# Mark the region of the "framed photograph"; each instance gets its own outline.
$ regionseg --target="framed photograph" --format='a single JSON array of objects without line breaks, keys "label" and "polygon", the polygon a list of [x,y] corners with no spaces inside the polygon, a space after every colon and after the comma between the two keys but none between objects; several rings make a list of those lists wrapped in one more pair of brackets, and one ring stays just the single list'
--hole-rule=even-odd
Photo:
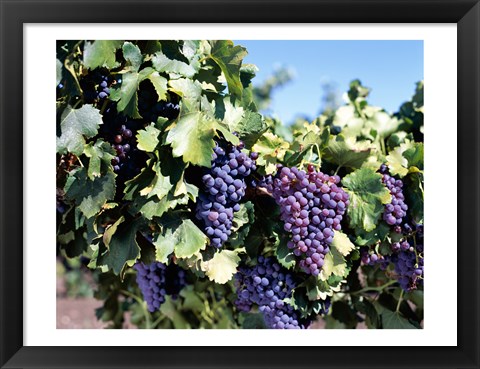
[{"label": "framed photograph", "polygon": [[[216,368],[419,367],[479,368],[478,179],[480,6],[477,1],[296,2],[270,1],[247,3],[214,1],[18,2],[0,0],[2,14],[0,212],[1,259],[0,364],[1,368],[49,367]],[[56,212],[53,208],[53,187],[56,191]]]}]

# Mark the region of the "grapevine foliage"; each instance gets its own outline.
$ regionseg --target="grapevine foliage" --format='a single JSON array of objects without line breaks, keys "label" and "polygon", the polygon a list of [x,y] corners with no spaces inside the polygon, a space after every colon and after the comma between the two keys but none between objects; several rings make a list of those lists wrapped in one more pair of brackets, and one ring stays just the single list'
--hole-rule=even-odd
[{"label": "grapevine foliage", "polygon": [[80,258],[88,267],[97,283],[96,297],[105,302],[96,315],[114,327],[122,327],[127,313],[132,323],[143,328],[317,328],[323,319],[326,328],[355,328],[361,323],[370,328],[420,328],[423,318],[424,244],[423,233],[423,82],[418,83],[413,97],[394,114],[368,104],[369,89],[356,80],[352,81],[343,106],[328,109],[311,121],[300,119],[288,126],[258,111],[268,107],[273,89],[292,78],[286,73],[268,79],[264,86],[252,86],[257,67],[242,62],[248,50],[230,41],[57,41],[57,197],[57,251],[64,258]]}]

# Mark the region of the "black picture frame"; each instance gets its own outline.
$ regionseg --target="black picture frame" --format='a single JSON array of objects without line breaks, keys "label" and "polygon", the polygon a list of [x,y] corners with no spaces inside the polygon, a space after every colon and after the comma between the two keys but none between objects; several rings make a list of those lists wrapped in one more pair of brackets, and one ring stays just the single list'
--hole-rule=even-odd
[{"label": "black picture frame", "polygon": [[[285,1],[279,0],[239,1],[192,0],[136,1],[0,0],[1,43],[0,58],[0,295],[0,367],[6,368],[268,368],[479,368],[479,279],[479,213],[480,37],[480,5],[478,0],[311,0]],[[110,23],[122,23],[197,22],[218,23],[457,23],[458,49],[458,168],[445,168],[445,183],[436,184],[445,187],[448,193],[448,178],[456,175],[458,182],[458,346],[454,347],[229,347],[39,347],[23,346],[23,234],[29,230],[23,229],[23,131],[22,122],[23,106],[22,74],[23,62],[23,24],[28,23]],[[446,294],[444,305],[435,307],[444,310],[448,320],[450,299]],[[446,233],[445,242],[452,236]]]}]

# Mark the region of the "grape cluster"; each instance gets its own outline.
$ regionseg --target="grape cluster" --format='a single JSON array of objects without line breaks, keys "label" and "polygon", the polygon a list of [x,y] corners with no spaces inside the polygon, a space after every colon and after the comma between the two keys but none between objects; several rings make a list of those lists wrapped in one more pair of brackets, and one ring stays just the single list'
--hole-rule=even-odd
[{"label": "grape cluster", "polygon": [[171,295],[175,298],[186,283],[185,278],[185,271],[174,264],[167,266],[160,262],[156,262],[149,264],[141,262],[134,265],[134,268],[137,273],[137,283],[147,304],[147,308],[151,312],[157,311],[165,300],[166,295]]},{"label": "grape cluster", "polygon": [[349,204],[349,196],[338,184],[341,179],[337,176],[330,176],[314,170],[313,166],[309,165],[308,173],[295,167],[291,168],[283,167],[274,179],[272,187],[273,195],[281,210],[281,218],[284,223],[284,229],[292,235],[287,247],[294,250],[296,257],[301,257],[299,265],[307,274],[318,275],[324,263],[324,257],[330,251],[329,247],[333,240],[334,232],[341,230],[341,222]]},{"label": "grape cluster", "polygon": [[424,258],[423,235],[423,225],[419,224],[415,225],[416,231],[408,240],[410,241],[403,241],[401,250],[395,253],[391,257],[391,261],[394,265],[395,272],[400,286],[407,292],[416,289],[423,284],[424,272]]},{"label": "grape cluster", "polygon": [[292,306],[284,302],[284,299],[292,297],[292,290],[296,287],[296,283],[292,274],[282,267],[271,257],[266,258],[259,256],[256,264],[253,268],[245,267],[240,267],[235,277],[235,284],[237,292],[236,306],[241,311],[247,312],[251,311],[253,305],[257,305],[259,310],[264,316],[265,323],[268,328],[279,329],[302,329],[306,326],[299,321],[299,316]]},{"label": "grape cluster", "polygon": [[84,98],[86,103],[93,103],[100,100],[101,101],[107,98],[110,94],[110,86],[114,80],[108,73],[109,72],[104,72],[100,69],[96,69],[84,77],[80,81],[80,85],[84,93]]},{"label": "grape cluster", "polygon": [[232,222],[234,213],[240,210],[239,203],[245,194],[246,187],[245,177],[249,176],[256,168],[254,159],[241,151],[243,145],[241,142],[240,145],[235,147],[230,145],[225,148],[217,144],[212,155],[212,165],[208,172],[202,176],[203,188],[203,193],[200,194],[196,212],[197,219],[202,220],[205,226],[205,232],[209,238],[212,246],[219,248],[226,242],[231,233]]},{"label": "grape cluster", "polygon": [[164,101],[158,101],[158,96],[153,87],[148,81],[141,84],[141,88],[138,94],[138,103],[139,111],[142,117],[150,122],[156,122],[160,116],[164,117],[170,120],[174,119],[178,116],[180,109],[179,105],[177,103]]},{"label": "grape cluster", "polygon": [[382,270],[386,269],[391,262],[394,265],[395,277],[398,281],[402,289],[407,292],[416,289],[423,284],[424,268],[423,245],[423,225],[419,224],[415,225],[416,230],[414,233],[410,225],[405,224],[404,229],[410,231],[407,238],[404,238],[397,242],[391,244],[392,255],[382,255],[366,249],[362,250],[361,257],[362,264],[372,266],[379,265]]},{"label": "grape cluster", "polygon": [[402,189],[403,185],[402,181],[397,179],[397,180],[388,173],[388,169],[386,165],[382,164],[380,171],[383,175],[382,177],[382,181],[386,186],[392,196],[391,203],[385,205],[385,210],[383,214],[383,218],[385,222],[391,226],[395,226],[395,230],[397,233],[401,233],[401,226],[403,219],[406,215],[408,208],[407,204],[403,201],[405,200]]}]

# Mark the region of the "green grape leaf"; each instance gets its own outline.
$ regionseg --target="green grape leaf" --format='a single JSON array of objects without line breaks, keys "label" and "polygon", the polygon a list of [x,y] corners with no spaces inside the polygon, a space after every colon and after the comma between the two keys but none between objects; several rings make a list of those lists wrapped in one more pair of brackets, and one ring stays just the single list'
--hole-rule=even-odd
[{"label": "green grape leaf", "polygon": [[156,92],[158,96],[159,101],[168,99],[167,98],[167,79],[161,76],[158,72],[154,71],[147,77],[151,82],[154,87]]},{"label": "green grape leaf", "polygon": [[215,41],[210,41],[211,47],[211,51],[210,56],[220,68],[225,76],[230,93],[239,99],[242,99],[243,86],[240,79],[240,69],[243,59],[247,54],[246,49],[240,46],[234,46],[233,42],[228,40],[219,40]]},{"label": "green grape leaf", "polygon": [[76,205],[86,218],[90,218],[95,215],[106,205],[107,201],[112,200],[115,194],[115,176],[112,172],[108,172],[103,176],[97,177],[93,180],[88,179],[87,175],[87,171],[84,167],[80,169],[70,173],[65,186],[65,192],[68,199],[74,200]]},{"label": "green grape leaf", "polygon": [[136,72],[138,71],[143,61],[142,53],[138,47],[130,42],[125,42],[122,48],[123,52],[123,56],[130,66],[129,70],[132,70]]},{"label": "green grape leaf", "polygon": [[172,146],[174,158],[182,156],[185,163],[189,162],[193,164],[207,167],[211,167],[211,157],[215,144],[213,139],[215,132],[214,128],[215,124],[214,120],[207,117],[201,112],[195,112],[182,115],[179,119],[177,123],[168,133],[166,140]]},{"label": "green grape leaf", "polygon": [[174,60],[170,59],[165,55],[161,52],[157,52],[152,58],[152,65],[158,72],[163,73],[171,73],[177,76],[181,76],[191,78],[195,75],[196,71],[194,67],[190,65],[179,60]]},{"label": "green grape leaf", "polygon": [[126,222],[123,216],[104,233],[108,233],[108,244],[104,244],[107,248],[107,252],[98,257],[97,265],[102,266],[106,266],[116,274],[123,278],[126,266],[133,266],[138,258],[140,257],[140,248],[137,242],[136,237],[139,225],[139,221],[132,221]]},{"label": "green grape leaf", "polygon": [[356,230],[357,237],[354,243],[360,246],[369,246],[374,244],[378,241],[384,241],[390,231],[390,227],[385,223],[381,221],[376,228],[369,232],[365,232],[364,230]]},{"label": "green grape leaf", "polygon": [[387,165],[391,174],[393,175],[397,175],[400,177],[404,177],[408,172],[408,161],[403,155],[405,148],[403,144],[398,146],[386,156],[387,161]]},{"label": "green grape leaf", "polygon": [[92,70],[100,67],[104,67],[109,69],[113,69],[119,65],[116,61],[116,50],[122,46],[123,41],[98,40],[93,42],[86,42],[84,48],[84,54],[83,58],[85,67]]},{"label": "green grape leaf", "polygon": [[391,202],[391,196],[388,189],[381,183],[382,175],[368,168],[361,168],[351,173],[342,179],[342,183],[350,196],[350,204],[347,209],[347,213],[350,221],[350,227],[364,230],[369,232],[375,229],[377,222],[384,210],[384,204]]},{"label": "green grape leaf", "polygon": [[146,219],[151,220],[155,217],[160,217],[166,212],[171,209],[175,208],[179,205],[186,205],[189,199],[186,195],[175,196],[170,191],[167,196],[165,196],[160,200],[152,200],[145,202],[140,201],[140,207],[139,211]]},{"label": "green grape leaf", "polygon": [[140,195],[145,196],[149,198],[156,195],[158,199],[161,200],[168,194],[173,187],[173,184],[170,176],[163,176],[160,166],[160,162],[157,162],[153,168],[154,173],[155,171],[155,176],[153,180],[149,185],[145,187],[140,191]]},{"label": "green grape leaf", "polygon": [[245,110],[241,120],[232,128],[231,126],[231,131],[238,132],[240,137],[247,147],[252,146],[261,136],[268,128],[261,114],[247,110]]},{"label": "green grape leaf", "polygon": [[205,249],[207,242],[207,238],[199,228],[189,219],[178,219],[163,226],[162,232],[154,242],[156,249],[156,257],[158,261],[164,262],[169,255],[174,251],[176,258],[189,258],[200,251]]},{"label": "green grape leaf", "polygon": [[155,173],[152,169],[153,165],[153,160],[149,159],[146,163],[146,165],[137,176],[125,182],[124,197],[125,200],[130,201],[134,200],[141,191],[149,186],[155,178]]},{"label": "green grape leaf", "polygon": [[102,170],[102,162],[104,165],[104,167],[110,167],[111,160],[116,156],[115,151],[111,145],[101,140],[94,142],[96,143],[91,142],[84,147],[84,151],[85,155],[89,158],[88,175],[89,179],[94,180],[95,177],[100,177]]},{"label": "green grape leaf", "polygon": [[62,79],[63,69],[63,65],[61,61],[57,59],[56,60],[56,85],[57,87],[60,83]]},{"label": "green grape leaf", "polygon": [[117,106],[118,111],[123,113],[131,117],[136,119],[140,119],[141,117],[138,110],[138,99],[137,92],[140,82],[139,78],[139,74],[135,72],[127,73],[123,76],[122,83],[119,89],[115,91],[117,93],[110,96],[112,100],[118,101]]},{"label": "green grape leaf", "polygon": [[205,273],[210,280],[216,283],[220,284],[224,284],[231,280],[233,276],[237,271],[238,264],[240,260],[239,253],[245,253],[245,248],[238,248],[234,250],[223,250],[214,254],[213,258],[207,261],[201,261],[201,268]]},{"label": "green grape leaf", "polygon": [[102,117],[98,109],[95,108],[91,105],[84,105],[79,109],[74,109],[69,106],[63,111],[60,122],[62,136],[57,137],[57,152],[63,154],[69,152],[79,156],[84,152],[85,138],[90,138],[97,135],[100,124],[102,124]]},{"label": "green grape leaf", "polygon": [[275,173],[277,169],[276,165],[278,161],[284,158],[285,154],[289,147],[289,144],[282,138],[272,133],[267,131],[265,132],[253,146],[251,150],[260,154],[257,160],[257,165],[265,167],[265,174],[271,174]]},{"label": "green grape leaf", "polygon": [[234,213],[234,217],[232,221],[232,233],[228,240],[229,245],[235,248],[244,244],[245,240],[248,235],[250,231],[251,224],[253,224],[255,219],[254,210],[254,206],[252,202],[249,201],[240,205],[240,210]]},{"label": "green grape leaf", "polygon": [[141,82],[154,74],[155,72],[153,68],[148,67],[143,69],[139,72],[135,71],[124,73],[121,86],[111,90],[110,100],[117,101],[117,110],[132,118],[141,119],[138,109],[138,96],[137,91]]},{"label": "green grape leaf", "polygon": [[335,248],[331,248],[329,253],[326,254],[324,260],[324,264],[320,272],[319,277],[322,281],[328,279],[331,275],[335,275],[340,277],[344,277],[346,275],[347,269],[346,261],[340,252]]},{"label": "green grape leaf", "polygon": [[392,311],[385,309],[381,314],[381,318],[383,329],[418,329],[413,325],[406,319],[400,315],[400,313]]},{"label": "green grape leaf", "polygon": [[170,87],[169,90],[175,93],[183,98],[191,101],[191,103],[198,103],[199,100],[202,93],[202,87],[200,83],[196,80],[181,78],[179,79],[171,80],[167,83]]},{"label": "green grape leaf", "polygon": [[293,268],[295,264],[295,256],[292,250],[288,248],[287,243],[289,242],[288,241],[287,237],[280,237],[279,243],[275,249],[275,255],[280,264],[286,268],[289,269]]},{"label": "green grape leaf", "polygon": [[355,249],[355,245],[351,242],[347,235],[341,232],[337,231],[334,234],[332,245],[335,248],[344,256],[345,256],[349,255],[351,251]]},{"label": "green grape leaf", "polygon": [[264,315],[260,313],[246,313],[242,325],[243,330],[244,329],[265,329],[267,328],[265,322]]},{"label": "green grape leaf", "polygon": [[412,171],[412,167],[418,168],[418,170],[423,170],[424,152],[424,148],[423,143],[419,142],[421,143],[412,143],[412,147],[408,148],[404,153],[404,157],[406,158],[408,162],[409,170]]},{"label": "green grape leaf", "polygon": [[142,130],[139,130],[136,137],[138,144],[137,146],[140,150],[148,152],[153,152],[157,146],[159,142],[158,135],[159,137],[160,132],[157,128],[155,128],[153,124],[149,126]]},{"label": "green grape leaf", "polygon": [[424,217],[424,197],[423,180],[423,176],[419,173],[412,173],[406,177],[405,181],[404,192],[407,202],[409,205],[409,212],[412,216],[413,220],[418,223],[423,223]]},{"label": "green grape leaf", "polygon": [[221,132],[226,141],[227,141],[231,143],[236,146],[239,144],[240,140],[240,139],[229,131],[227,127],[223,126],[222,124],[215,121],[214,127],[217,131]]},{"label": "green grape leaf", "polygon": [[370,143],[366,141],[360,142],[356,142],[353,137],[348,137],[346,138],[340,134],[329,140],[329,143],[325,150],[325,159],[342,167],[360,168],[370,155],[372,147]]}]

